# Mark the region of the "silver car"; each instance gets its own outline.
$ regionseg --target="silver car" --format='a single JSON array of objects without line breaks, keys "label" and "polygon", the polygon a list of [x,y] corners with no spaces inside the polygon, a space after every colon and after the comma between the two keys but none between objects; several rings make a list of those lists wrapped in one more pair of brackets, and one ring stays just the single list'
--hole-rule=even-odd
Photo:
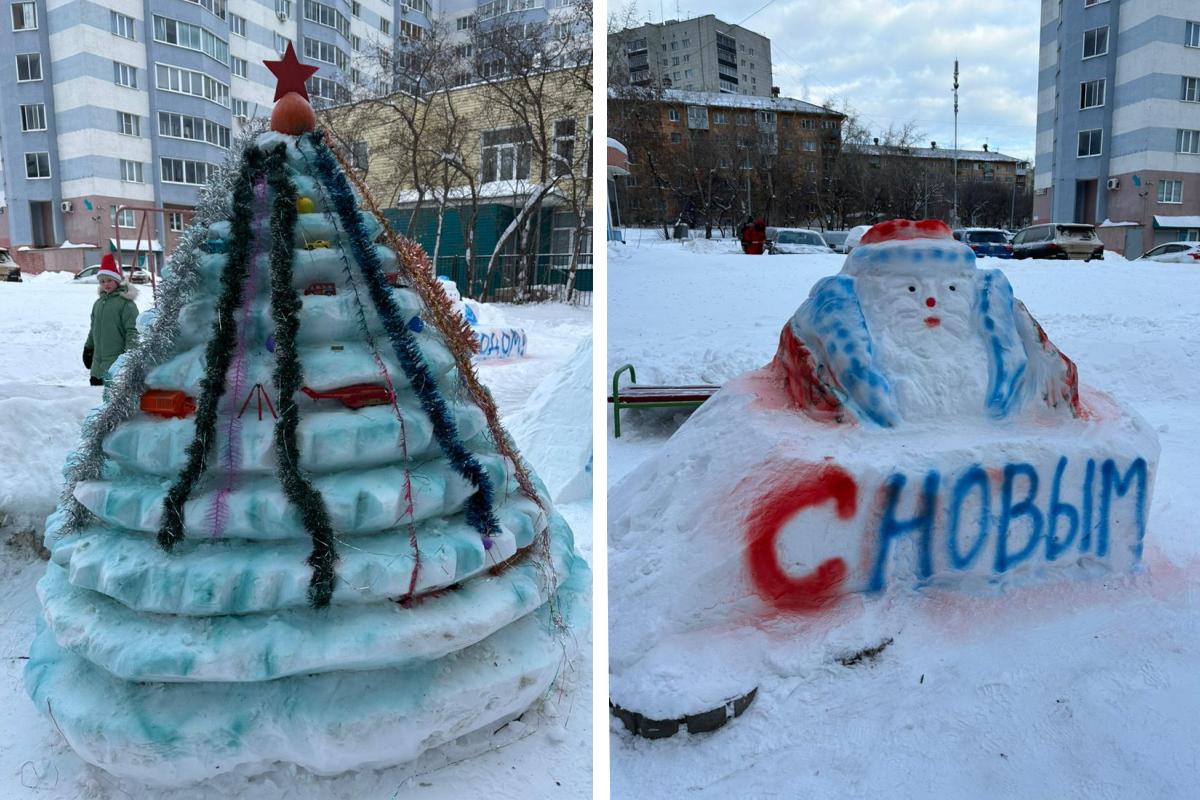
[{"label": "silver car", "polygon": [[819,232],[809,229],[768,227],[766,234],[768,251],[773,254],[830,254],[834,249],[829,246]]}]

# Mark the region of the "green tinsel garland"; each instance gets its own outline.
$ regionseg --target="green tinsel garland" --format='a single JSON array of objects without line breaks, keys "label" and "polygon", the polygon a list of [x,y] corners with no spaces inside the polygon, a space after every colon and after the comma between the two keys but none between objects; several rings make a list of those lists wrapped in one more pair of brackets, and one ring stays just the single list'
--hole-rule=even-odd
[{"label": "green tinsel garland", "polygon": [[238,212],[251,207],[253,200],[253,182],[263,171],[263,155],[254,147],[250,147],[233,189],[233,209],[228,259],[221,276],[217,316],[205,352],[205,373],[201,381],[201,391],[195,418],[195,435],[185,452],[187,460],[182,471],[168,491],[164,501],[162,520],[157,536],[158,545],[169,552],[184,535],[184,509],[189,496],[205,470],[214,444],[219,400],[225,392],[226,373],[234,355],[236,340],[235,313],[241,305],[252,234],[251,215]]},{"label": "green tinsel garland", "polygon": [[275,427],[275,444],[278,476],[287,499],[299,509],[301,519],[313,542],[313,548],[307,562],[313,569],[308,592],[309,603],[316,608],[327,607],[333,596],[337,555],[334,546],[334,532],[322,496],[300,472],[296,435],[299,413],[294,397],[303,383],[303,370],[295,346],[302,300],[292,281],[293,239],[298,213],[296,205],[297,191],[285,168],[285,146],[281,144],[269,154],[268,179],[274,198],[271,219],[272,246],[270,259],[271,281],[271,311],[275,327],[275,367],[273,378],[279,400],[279,415]]}]

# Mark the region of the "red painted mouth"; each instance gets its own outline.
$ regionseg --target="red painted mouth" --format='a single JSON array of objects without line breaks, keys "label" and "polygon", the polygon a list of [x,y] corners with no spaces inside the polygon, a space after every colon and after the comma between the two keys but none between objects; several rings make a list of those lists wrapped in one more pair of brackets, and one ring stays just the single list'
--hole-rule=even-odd
[{"label": "red painted mouth", "polygon": [[940,326],[941,322],[940,318],[933,316],[929,316],[924,319],[924,322],[927,327],[934,328]]}]

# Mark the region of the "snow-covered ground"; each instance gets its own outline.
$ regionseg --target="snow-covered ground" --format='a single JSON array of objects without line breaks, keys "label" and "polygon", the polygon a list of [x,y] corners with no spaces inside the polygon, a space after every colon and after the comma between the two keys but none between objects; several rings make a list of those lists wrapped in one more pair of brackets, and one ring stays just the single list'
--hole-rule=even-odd
[{"label": "snow-covered ground", "polygon": [[[69,274],[47,273],[18,284],[0,284],[0,798],[308,798],[418,798],[438,800],[476,795],[483,786],[492,798],[578,798],[591,796],[591,631],[578,641],[579,653],[544,702],[506,730],[506,746],[454,764],[452,754],[428,758],[408,766],[322,779],[286,766],[250,780],[233,776],[189,789],[166,793],[119,781],[81,762],[26,696],[21,676],[40,609],[33,586],[46,568],[34,551],[41,524],[56,502],[66,455],[76,442],[83,417],[100,398],[100,389],[91,387],[80,357],[97,286],[72,284]],[[486,363],[479,368],[505,419],[519,415],[544,377],[564,371],[580,343],[591,334],[591,310],[550,304],[529,306],[487,306],[487,323],[523,327],[530,337],[527,359]],[[580,553],[590,561],[592,550],[592,504],[590,496],[557,506],[573,528]],[[580,409],[555,409],[574,427],[591,406]],[[536,470],[554,470],[559,464],[539,462],[539,452],[524,451]],[[149,287],[143,287],[138,306],[151,307]],[[560,441],[550,458],[570,456]]]},{"label": "snow-covered ground", "polygon": [[[773,654],[756,699],[744,715],[717,732],[652,741],[632,737],[612,719],[611,795],[620,800],[648,797],[747,798],[806,797],[1195,798],[1200,764],[1200,541],[1197,530],[1200,505],[1195,468],[1200,448],[1200,269],[1170,264],[1134,264],[1111,254],[1100,263],[985,260],[980,266],[1001,268],[1054,343],[1078,364],[1080,380],[1109,393],[1141,413],[1158,432],[1162,448],[1141,574],[1125,579],[1010,589],[997,598],[938,592],[891,592],[882,598],[848,600]],[[734,242],[661,242],[652,231],[631,231],[628,244],[609,246],[608,374],[624,363],[636,365],[639,383],[720,383],[767,363],[776,351],[780,330],[819,278],[839,271],[843,255],[743,257]],[[623,412],[621,438],[608,441],[608,479],[611,488],[661,447],[685,415],[666,409]],[[875,659],[844,667],[838,658],[892,640]],[[610,625],[637,625],[637,619],[610,619]],[[610,573],[610,591],[616,591],[622,576]]]}]

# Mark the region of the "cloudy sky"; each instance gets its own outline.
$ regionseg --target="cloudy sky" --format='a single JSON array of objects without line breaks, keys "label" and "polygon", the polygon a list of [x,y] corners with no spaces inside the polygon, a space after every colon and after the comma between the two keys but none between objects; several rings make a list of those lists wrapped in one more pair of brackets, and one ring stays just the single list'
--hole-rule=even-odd
[{"label": "cloudy sky", "polygon": [[[1032,161],[1035,139],[1039,19],[1040,3],[1031,0],[774,0],[677,0],[633,0],[633,14],[639,22],[696,17],[711,13],[726,22],[738,24],[771,39],[774,81],[784,95],[819,103],[835,99],[849,104],[874,133],[912,122],[926,147],[931,139],[946,147],[953,143],[953,63],[960,59],[959,146],[976,150],[986,142],[994,150]],[[619,19],[627,5],[621,0],[609,0],[610,14]]]}]

